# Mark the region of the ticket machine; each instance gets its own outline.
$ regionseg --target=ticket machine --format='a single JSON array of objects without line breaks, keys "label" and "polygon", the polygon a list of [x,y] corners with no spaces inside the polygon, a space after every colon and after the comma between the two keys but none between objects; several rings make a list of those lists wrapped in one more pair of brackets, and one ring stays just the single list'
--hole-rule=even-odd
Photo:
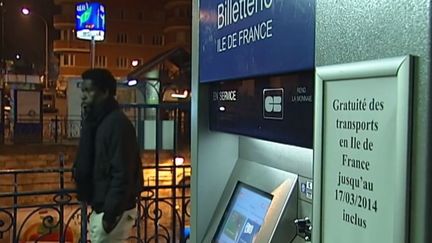
[{"label": "ticket machine", "polygon": [[[305,219],[312,217],[312,149],[278,143],[259,139],[213,131],[205,129],[206,120],[199,118],[201,130],[198,137],[201,142],[193,145],[192,154],[198,158],[198,163],[194,164],[192,176],[192,189],[191,242],[273,242],[296,243],[305,242],[310,233],[304,231],[309,226]],[[295,224],[297,218],[302,224],[303,228],[299,227]],[[231,241],[223,241],[227,237],[231,237]],[[261,239],[254,241],[248,241],[244,239]]]},{"label": "ticket machine", "polygon": [[198,243],[223,242],[261,243],[272,242],[278,243],[303,242],[309,237],[309,232],[304,232],[312,215],[312,168],[314,51],[315,1],[253,0],[244,5],[241,1],[195,0],[194,13],[200,19],[193,19],[192,64],[192,139],[191,232],[190,242]]},{"label": "ticket machine", "polygon": [[[307,226],[306,216],[314,222],[313,243],[366,242],[432,242],[430,204],[431,193],[430,172],[431,148],[430,49],[430,6],[420,1],[382,0],[373,5],[347,1],[335,1],[330,5],[328,1],[260,0],[194,0],[192,35],[192,182],[191,243],[232,242],[289,242],[293,236],[297,235],[293,242],[305,242],[299,230],[293,234],[289,226],[283,226],[284,218],[295,207],[297,222]],[[263,166],[297,175],[297,182],[281,209],[282,217],[269,217],[276,196],[273,189],[265,186],[259,182],[274,183],[274,178],[264,173],[255,174],[244,168],[253,168],[258,164],[262,172]],[[339,99],[349,101],[366,100],[373,104],[378,100],[386,106],[380,113],[371,108],[356,112],[350,110],[338,111],[332,109],[333,101]],[[379,122],[379,131],[352,132],[348,129],[340,129],[332,119],[361,121],[366,118]],[[312,147],[307,140],[310,123],[314,119],[325,128],[315,130],[317,148],[314,152],[317,157],[314,170],[318,176],[312,176]],[[374,163],[370,171],[347,167],[341,153]],[[363,182],[359,188],[336,188],[340,173]],[[303,81],[300,72],[314,71],[317,66],[317,90],[308,85],[307,77]],[[301,117],[313,107],[308,105],[309,89],[318,105],[313,118]],[[384,61],[380,59],[414,54],[413,64],[404,65],[412,61]],[[278,239],[279,225],[286,229],[283,241]],[[362,135],[361,149],[358,142],[347,144]],[[256,204],[263,204],[263,210],[252,210]],[[312,220],[312,195],[321,195],[314,197],[314,212]],[[270,225],[270,219],[280,219],[276,225]],[[239,195],[250,196],[252,200],[244,200]],[[348,63],[378,60],[354,65]],[[237,176],[243,172],[247,179]],[[274,227],[270,234],[266,227]],[[304,124],[295,124],[295,118]],[[373,139],[373,153],[370,144]],[[300,109],[299,102],[305,104]],[[315,73],[309,81],[313,82]]]},{"label": "ticket machine", "polygon": [[[296,234],[296,229],[294,222],[297,216],[297,175],[257,163],[240,159],[237,163],[221,197],[203,242],[288,242],[294,238]],[[291,235],[291,239],[286,238]]]}]

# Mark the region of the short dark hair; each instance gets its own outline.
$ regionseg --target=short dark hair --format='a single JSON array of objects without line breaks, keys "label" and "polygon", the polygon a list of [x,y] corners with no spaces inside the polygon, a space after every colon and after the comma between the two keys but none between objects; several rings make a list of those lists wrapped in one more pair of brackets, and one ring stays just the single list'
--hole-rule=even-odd
[{"label": "short dark hair", "polygon": [[103,92],[108,91],[110,96],[115,96],[116,92],[116,80],[110,71],[106,69],[98,68],[92,68],[94,69],[89,69],[85,71],[81,74],[82,79],[87,79],[91,80],[93,85],[98,89]]}]

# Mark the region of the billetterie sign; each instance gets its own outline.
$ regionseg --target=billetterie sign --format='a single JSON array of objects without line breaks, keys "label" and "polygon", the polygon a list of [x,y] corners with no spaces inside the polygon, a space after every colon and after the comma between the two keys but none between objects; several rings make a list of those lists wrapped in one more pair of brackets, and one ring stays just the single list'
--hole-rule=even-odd
[{"label": "billetterie sign", "polygon": [[[274,0],[242,0],[238,1],[228,0],[223,3],[220,3],[217,7],[217,29],[220,30],[226,27],[237,23],[240,21],[246,21],[254,15],[271,9]],[[221,37],[217,41],[217,52],[221,52],[257,41],[272,37],[272,24],[273,20],[271,18],[254,25],[237,31]]]},{"label": "billetterie sign", "polygon": [[202,0],[200,6],[200,82],[207,82],[234,79],[257,75],[262,75],[292,72],[312,69],[314,65],[314,44],[315,4],[314,0],[297,1],[286,0]]}]

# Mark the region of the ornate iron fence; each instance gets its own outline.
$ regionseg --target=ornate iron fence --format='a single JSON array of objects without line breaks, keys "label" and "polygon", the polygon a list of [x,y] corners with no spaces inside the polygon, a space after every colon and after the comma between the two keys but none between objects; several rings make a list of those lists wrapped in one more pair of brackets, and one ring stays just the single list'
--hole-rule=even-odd
[{"label": "ornate iron fence", "polygon": [[[36,138],[32,140],[31,144],[32,143],[59,144],[77,144],[79,136],[81,125],[81,120],[79,117],[71,119],[66,119],[57,115],[52,117],[47,117],[43,119],[40,124],[31,124],[34,126],[28,126],[26,131],[24,133],[29,132],[30,134],[34,134]],[[4,140],[6,144],[15,144],[19,138],[17,138],[17,132],[23,133],[21,132],[16,130],[20,128],[16,124],[10,121],[6,121],[4,125]],[[18,143],[24,143],[26,142],[20,141]]]},{"label": "ornate iron fence", "polygon": [[[70,180],[72,169],[64,167],[64,158],[60,156],[60,167],[54,168],[23,170],[0,170],[0,185],[4,191],[5,187],[9,187],[11,191],[0,193],[0,242],[11,242],[15,243],[26,242],[87,242],[87,225],[91,209],[77,201],[75,197],[75,191]],[[189,178],[186,173],[191,169],[187,165],[174,165],[159,166],[159,170],[168,170],[171,174],[171,183],[166,183],[162,185],[151,184],[148,178],[141,196],[137,201],[138,216],[130,235],[129,242],[185,242],[187,236],[185,232],[189,224],[190,210]],[[144,166],[144,173],[148,175],[149,171],[154,170],[154,166]],[[179,181],[177,174],[185,175]],[[158,177],[159,171],[154,175]],[[58,187],[54,188],[55,183]]]},{"label": "ornate iron fence", "polygon": [[[144,181],[144,189],[137,201],[137,219],[130,236],[130,242],[150,243],[157,242],[185,242],[190,218],[190,122],[189,103],[182,104],[138,105],[126,105],[123,109],[135,126],[143,157]],[[75,192],[71,178],[71,169],[65,167],[64,155],[59,157],[59,167],[27,170],[0,170],[0,243],[7,242],[17,243],[46,241],[59,242],[87,242],[87,225],[91,209],[75,200]],[[54,134],[67,134],[68,123],[61,125],[50,123],[54,130]],[[184,158],[179,162],[173,159],[179,156]],[[78,127],[78,121],[73,121],[74,127]],[[59,123],[59,118],[53,120]]]}]

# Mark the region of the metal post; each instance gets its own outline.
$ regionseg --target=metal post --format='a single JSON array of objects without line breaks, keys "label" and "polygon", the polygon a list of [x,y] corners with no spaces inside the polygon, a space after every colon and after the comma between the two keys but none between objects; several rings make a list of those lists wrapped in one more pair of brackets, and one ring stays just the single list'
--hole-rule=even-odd
[{"label": "metal post", "polygon": [[4,33],[5,35],[4,26],[5,28],[4,22],[4,18],[5,12],[4,5],[3,1],[0,1],[1,26],[1,31],[2,39],[1,37],[0,64],[0,76],[2,84],[2,90],[0,93],[0,105],[1,103],[0,112],[1,117],[0,120],[3,127],[1,134],[0,143],[1,144],[3,144],[5,139],[5,131],[6,125],[5,127],[4,112],[4,100],[3,98],[6,92],[5,88],[6,88],[5,82],[6,78],[5,75],[6,71],[5,70],[6,68],[4,55],[5,51],[4,44],[5,38]]},{"label": "metal post", "polygon": [[[181,228],[180,226],[181,232],[181,241],[182,243],[187,241],[187,236],[185,235],[186,217],[186,212],[187,208],[186,203],[186,190],[185,192],[186,187],[186,183],[185,176],[183,180],[182,179],[181,188],[182,192],[181,193]],[[183,167],[182,170],[183,175],[185,175],[185,167]],[[190,188],[190,185],[189,186]]]},{"label": "metal post", "polygon": [[85,202],[81,202],[80,204],[81,208],[81,234],[80,243],[87,243],[87,206]]},{"label": "metal post", "polygon": [[[172,175],[172,197],[173,195],[172,204],[173,204],[172,215],[173,241],[176,242],[176,219],[177,219],[176,215],[177,198],[177,184],[176,180],[177,176],[177,166],[175,162],[175,160],[173,160],[173,165],[174,169]],[[176,109],[171,110],[171,108],[169,108],[170,112],[174,110],[174,120],[173,149],[173,153],[172,158],[174,158],[178,155],[177,150],[177,131],[178,133],[177,127],[178,127],[177,123],[178,111],[178,107],[174,108]],[[180,227],[180,241],[182,238],[182,227]],[[182,226],[180,221],[180,226]]]},{"label": "metal post", "polygon": [[55,138],[53,139],[55,139],[55,143],[59,142],[58,141],[58,124],[59,120],[57,114],[55,117],[55,122],[54,126],[55,130],[54,134]]},{"label": "metal post", "polygon": [[18,186],[17,177],[17,173],[14,173],[14,185],[13,210],[13,220],[12,218],[13,225],[12,223],[13,230],[12,234],[13,242],[18,242],[17,235],[17,229],[18,223],[17,225],[18,211]]},{"label": "metal post", "polygon": [[137,120],[136,118],[137,125],[136,123],[137,131],[137,136],[140,152],[142,152],[145,150],[144,143],[144,121],[145,123],[144,119],[140,119],[142,118],[142,109],[145,113],[145,108],[141,109],[141,107],[137,107]]},{"label": "metal post", "polygon": [[[0,62],[1,67],[2,77],[5,72],[4,69],[6,68],[5,63],[5,57],[4,51],[5,53],[5,48],[4,44],[5,42],[5,38],[4,33],[5,35],[4,27],[5,29],[4,18],[5,12],[4,5],[3,1],[0,1],[0,6],[1,22],[1,33],[2,37],[1,42],[1,53],[0,51],[1,59],[1,64]],[[5,85],[4,84],[5,80],[3,80],[3,89]]]},{"label": "metal post", "polygon": [[49,40],[48,29],[48,25],[45,19],[43,18],[41,18],[45,24],[45,88],[48,89],[49,85],[48,86],[49,80],[49,69],[48,71],[49,65],[49,60],[48,62],[49,57],[48,52],[49,54],[48,47]]},{"label": "metal post", "polygon": [[94,36],[92,36],[91,43],[91,68],[94,68],[95,66],[95,40]]},{"label": "metal post", "polygon": [[159,212],[159,177],[160,167],[159,169],[160,162],[161,142],[161,138],[162,133],[161,133],[160,112],[160,105],[157,105],[155,109],[156,109],[156,121],[155,119],[156,127],[156,138],[155,155],[156,159],[155,168],[156,177],[155,186],[155,219],[154,223],[156,240],[155,243],[159,243],[159,237],[157,237],[159,234],[159,221],[160,217]]},{"label": "metal post", "polygon": [[59,177],[60,181],[60,188],[61,192],[60,197],[60,202],[59,209],[60,207],[59,218],[59,233],[60,242],[65,242],[65,238],[66,232],[64,226],[64,205],[65,203],[64,198],[65,200],[64,193],[64,174],[65,162],[65,158],[63,153],[59,153],[60,171]]},{"label": "metal post", "polygon": [[[141,219],[141,194],[140,194],[137,199],[137,217],[136,224],[137,238],[140,239],[141,239],[141,221],[140,223]],[[139,240],[138,242],[140,242]]]},{"label": "metal post", "polygon": [[[44,74],[45,88],[48,89],[48,75],[49,69],[48,71],[49,66],[48,61],[49,57],[48,56],[49,51],[48,50],[49,36],[48,32],[49,34],[48,24],[45,18],[42,16],[36,13],[33,13],[31,14],[37,17],[44,23],[45,27],[45,69]],[[23,14],[25,15],[29,15],[31,11],[26,8],[23,8]],[[25,10],[27,11],[24,11]]]}]

